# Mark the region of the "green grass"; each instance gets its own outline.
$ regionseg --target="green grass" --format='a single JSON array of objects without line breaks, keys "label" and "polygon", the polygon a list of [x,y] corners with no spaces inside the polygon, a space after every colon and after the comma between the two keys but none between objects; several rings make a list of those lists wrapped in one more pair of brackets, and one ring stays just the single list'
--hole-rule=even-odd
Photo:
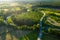
[{"label": "green grass", "polygon": [[[39,12],[43,10],[46,13],[46,15],[49,15],[49,17],[50,17],[58,22],[60,22],[60,18],[59,17],[60,17],[60,13],[57,13],[60,12],[60,10],[58,11],[57,10],[53,10],[53,9],[41,9],[40,8],[35,10],[35,11],[25,12],[21,14],[13,15],[11,14],[14,17],[10,18],[7,20],[8,23],[12,22],[12,23],[15,23],[16,25],[20,25],[20,22],[21,24],[25,23],[26,25],[30,25],[29,27],[32,29],[33,28],[34,29],[36,28],[36,24],[38,24],[39,20],[40,20],[40,18],[41,18],[42,14]],[[37,37],[38,37],[38,32],[37,31],[33,31],[27,35],[22,36],[19,40],[37,40]],[[58,37],[56,37],[57,36],[51,35],[51,34],[43,34],[43,37],[42,40],[59,40]],[[3,16],[2,17],[0,17],[0,26],[6,24],[4,22]],[[46,23],[45,23],[46,20],[44,22],[44,24],[46,24],[46,25],[50,25],[49,23],[46,22]],[[31,26],[30,24],[35,23],[32,28],[30,26]],[[23,29],[29,26],[24,26],[24,25],[22,25],[23,27],[22,29]],[[15,27],[15,25],[14,26],[11,26],[13,28],[14,27],[14,28],[17,28],[18,26],[17,27]],[[26,24],[27,21],[29,22]],[[50,14],[53,14],[50,16]],[[25,19],[26,21],[24,21]],[[29,23],[30,21],[31,23]],[[53,26],[52,24],[51,26]],[[20,28],[21,26],[19,26]],[[3,11],[2,11],[3,12]],[[26,19],[27,19],[27,20]],[[8,25],[8,24],[7,25]],[[39,27],[38,27],[39,28]]]},{"label": "green grass", "polygon": [[[30,34],[26,35],[25,35],[18,40],[37,40],[38,34],[38,32],[34,31],[33,30]],[[43,40],[59,40],[55,35],[47,34],[44,33],[42,39]]]},{"label": "green grass", "polygon": [[43,36],[42,40],[59,40],[57,36],[49,34],[43,34]]},{"label": "green grass", "polygon": [[18,40],[36,40],[38,35],[37,36],[37,32],[34,31],[32,32],[27,35],[25,35]]}]

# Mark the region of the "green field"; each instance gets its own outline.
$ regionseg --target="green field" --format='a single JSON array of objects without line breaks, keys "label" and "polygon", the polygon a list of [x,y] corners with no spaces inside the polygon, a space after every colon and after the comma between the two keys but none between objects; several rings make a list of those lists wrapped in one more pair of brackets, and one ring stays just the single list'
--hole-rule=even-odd
[{"label": "green field", "polygon": [[[43,20],[43,24],[42,28],[43,26],[43,33],[42,40],[59,40],[60,36],[60,10],[58,9],[50,8],[36,7],[37,8],[33,7],[33,4],[31,3],[29,4],[19,4],[20,6],[8,6],[7,8],[6,4],[2,4],[3,7],[2,8],[0,11],[0,40],[6,40],[4,39],[9,40],[37,40],[40,26],[40,22],[39,24],[41,18],[43,15],[41,11],[43,11],[45,14],[46,15]],[[37,4],[34,6],[39,6]],[[45,28],[47,27],[47,29],[44,29]],[[18,3],[15,4],[17,5]],[[13,2],[12,4],[14,4]],[[40,4],[39,3],[39,5],[40,5]],[[4,5],[6,6],[3,6]],[[21,6],[21,5],[22,5],[23,6]],[[22,31],[21,32],[21,30],[22,30]]]}]

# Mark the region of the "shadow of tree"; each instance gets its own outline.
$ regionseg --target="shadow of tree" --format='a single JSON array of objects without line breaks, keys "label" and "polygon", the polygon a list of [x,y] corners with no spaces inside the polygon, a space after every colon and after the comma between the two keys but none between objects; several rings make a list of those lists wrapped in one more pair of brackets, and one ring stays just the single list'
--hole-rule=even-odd
[{"label": "shadow of tree", "polygon": [[12,27],[6,26],[0,26],[0,40],[17,40],[24,35],[30,33],[30,31],[21,30],[13,29]]}]

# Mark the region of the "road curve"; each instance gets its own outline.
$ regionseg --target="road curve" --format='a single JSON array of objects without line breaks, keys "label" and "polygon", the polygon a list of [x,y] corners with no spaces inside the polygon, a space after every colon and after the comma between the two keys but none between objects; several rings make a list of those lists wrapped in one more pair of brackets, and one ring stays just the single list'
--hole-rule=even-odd
[{"label": "road curve", "polygon": [[40,20],[40,30],[39,35],[37,39],[37,40],[41,40],[42,36],[42,22],[45,16],[45,12],[44,11],[40,11],[43,15]]},{"label": "road curve", "polygon": [[43,15],[40,20],[41,22],[45,16],[46,15],[44,11],[41,11],[41,12]]}]

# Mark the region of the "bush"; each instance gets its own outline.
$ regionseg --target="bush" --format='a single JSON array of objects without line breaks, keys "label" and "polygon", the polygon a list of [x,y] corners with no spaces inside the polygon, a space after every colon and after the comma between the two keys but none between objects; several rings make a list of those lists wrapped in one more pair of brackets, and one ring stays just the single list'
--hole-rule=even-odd
[{"label": "bush", "polygon": [[3,25],[4,24],[4,20],[1,16],[0,18],[0,25]]},{"label": "bush", "polygon": [[12,17],[13,21],[16,25],[21,25],[19,26],[24,25],[31,26],[38,23],[42,15],[43,14],[41,14],[37,12],[25,12],[27,13],[18,14],[14,16],[13,15],[13,19]]}]

